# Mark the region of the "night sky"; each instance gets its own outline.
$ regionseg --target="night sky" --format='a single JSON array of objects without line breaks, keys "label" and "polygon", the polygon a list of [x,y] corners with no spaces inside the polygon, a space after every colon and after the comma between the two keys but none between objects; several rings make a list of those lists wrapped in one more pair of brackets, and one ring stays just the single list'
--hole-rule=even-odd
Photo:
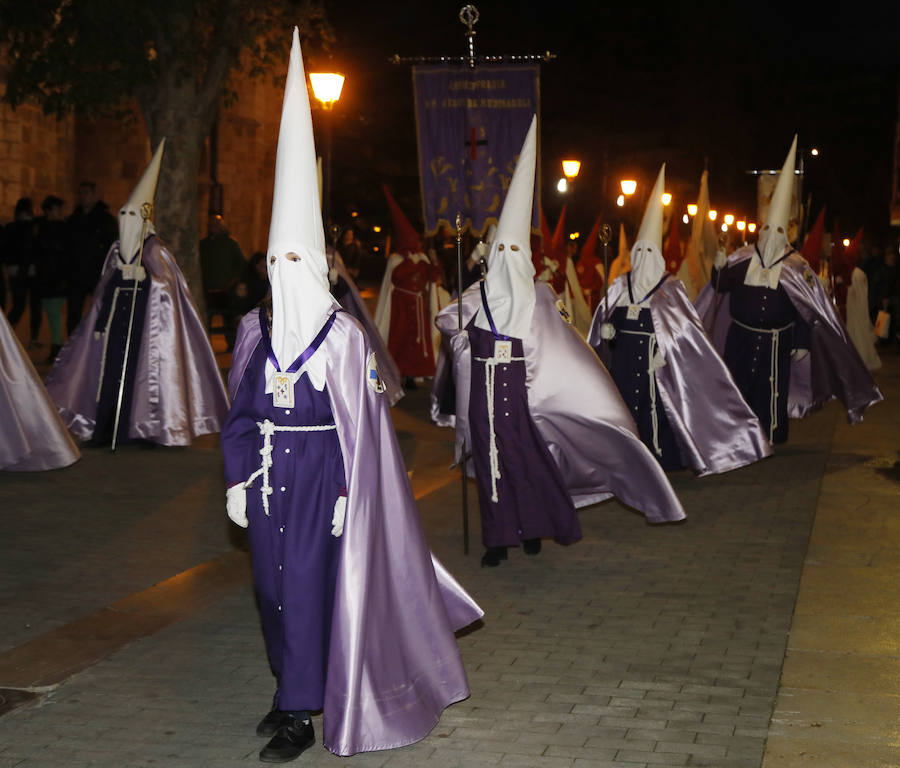
[{"label": "night sky", "polygon": [[[552,222],[563,202],[554,187],[563,155],[573,155],[583,161],[575,196],[573,226],[586,228],[602,209],[615,216],[613,185],[625,175],[649,182],[664,159],[679,206],[692,201],[707,161],[713,207],[755,217],[755,180],[744,172],[751,168],[780,168],[794,132],[799,132],[801,148],[819,148],[821,155],[807,162],[806,191],[813,193],[812,215],[826,202],[828,227],[838,215],[841,231],[851,235],[862,225],[872,235],[886,236],[898,94],[898,42],[900,38],[900,3],[847,3],[838,12],[809,4],[692,3],[552,3],[480,2],[475,52],[495,54],[555,52],[559,59],[542,66],[543,205]],[[335,67],[348,76],[336,113],[334,202],[345,210],[383,211],[379,182],[387,180],[417,223],[420,213],[410,66],[388,64],[389,55],[464,54],[464,28],[456,18],[462,2],[367,3],[356,0],[326,0],[327,13],[337,39],[328,55],[314,56],[314,65]]]}]

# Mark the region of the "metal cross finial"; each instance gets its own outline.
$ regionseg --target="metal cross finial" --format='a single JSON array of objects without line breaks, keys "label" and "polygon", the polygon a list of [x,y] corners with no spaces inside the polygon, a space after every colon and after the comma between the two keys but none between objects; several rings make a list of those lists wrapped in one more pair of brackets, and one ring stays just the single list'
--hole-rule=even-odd
[{"label": "metal cross finial", "polygon": [[477,22],[479,18],[479,13],[477,7],[472,4],[467,4],[460,9],[459,16],[459,20],[467,27],[466,38],[467,38],[468,50],[467,62],[470,69],[475,69],[474,37],[475,33],[474,26]]},{"label": "metal cross finial", "polygon": [[608,223],[604,223],[600,228],[598,236],[601,244],[605,246],[610,242],[611,238],[611,229]]}]

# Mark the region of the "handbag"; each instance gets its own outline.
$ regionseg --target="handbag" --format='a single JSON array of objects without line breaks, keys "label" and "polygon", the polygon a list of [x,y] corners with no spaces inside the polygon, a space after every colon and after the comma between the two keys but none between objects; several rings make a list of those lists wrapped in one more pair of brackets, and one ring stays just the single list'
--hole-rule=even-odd
[{"label": "handbag", "polygon": [[891,314],[883,310],[879,310],[876,318],[875,327],[875,333],[878,338],[884,339],[888,339],[890,330],[891,320]]}]

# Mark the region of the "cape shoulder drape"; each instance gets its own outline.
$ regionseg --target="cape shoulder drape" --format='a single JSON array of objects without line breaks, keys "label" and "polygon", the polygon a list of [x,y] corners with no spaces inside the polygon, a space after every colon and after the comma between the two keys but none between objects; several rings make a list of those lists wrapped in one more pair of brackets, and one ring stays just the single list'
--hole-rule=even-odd
[{"label": "cape shoulder drape", "polygon": [[[429,552],[390,417],[387,399],[367,383],[367,365],[371,352],[359,323],[341,311],[317,353],[327,356],[326,381],[343,457],[348,497],[331,632],[324,713],[324,745],[338,755],[403,746],[421,739],[435,726],[444,707],[470,694],[453,632],[484,615],[475,602]],[[236,394],[248,361],[260,339],[258,310],[254,310],[241,321],[229,378],[229,391]]]},{"label": "cape shoulder drape", "polygon": [[[196,436],[220,431],[228,408],[228,398],[204,327],[195,308],[186,283],[172,256],[159,239],[152,234],[144,243],[142,263],[151,279],[150,290],[137,368],[131,372],[135,390],[129,422],[129,438],[143,439],[169,446],[188,445]],[[118,245],[116,241],[109,252],[90,310],[63,348],[46,382],[48,391],[68,428],[83,441],[89,439],[95,430],[96,401],[103,353],[103,339],[94,337],[94,330],[106,285],[117,269]]]},{"label": "cape shoulder drape", "polygon": [[[636,426],[607,370],[577,331],[560,317],[552,289],[547,284],[535,283],[536,301],[529,334],[523,341],[530,413],[560,470],[564,481],[577,507],[583,507],[614,495],[626,504],[640,510],[652,523],[684,519],[684,511],[662,469],[638,437]],[[468,407],[471,377],[471,356],[467,334],[457,332],[457,306],[455,300],[439,313],[436,323],[441,331],[451,339],[452,369],[456,390],[456,423],[457,457],[463,440],[471,446],[468,431]],[[467,325],[482,305],[477,282],[463,293],[463,326]]]},{"label": "cape shoulder drape", "polygon": [[[772,450],[757,418],[742,397],[725,364],[711,343],[681,281],[670,274],[649,299],[653,329],[666,363],[655,372],[659,396],[686,463],[700,475],[725,472],[748,464],[770,455]],[[589,337],[591,347],[601,348],[600,325],[607,320],[602,303],[595,314]],[[626,276],[622,275],[609,288],[608,303],[610,314],[627,288]]]},{"label": "cape shoulder drape", "polygon": [[[783,287],[799,315],[809,325],[810,345],[809,354],[799,360],[792,359],[788,411],[790,418],[801,418],[835,397],[844,404],[850,424],[860,422],[867,408],[884,398],[860,357],[819,280],[799,253],[793,251],[783,262],[779,284]],[[728,293],[717,295],[710,281],[695,301],[696,308],[717,350],[722,354],[731,320]],[[756,253],[755,246],[745,246],[728,257],[726,268],[734,266],[750,258]]]},{"label": "cape shoulder drape", "polygon": [[2,311],[0,311],[0,425],[0,470],[13,471],[36,471],[54,469],[67,466],[80,459],[80,454],[59,416],[55,407],[30,360]]}]

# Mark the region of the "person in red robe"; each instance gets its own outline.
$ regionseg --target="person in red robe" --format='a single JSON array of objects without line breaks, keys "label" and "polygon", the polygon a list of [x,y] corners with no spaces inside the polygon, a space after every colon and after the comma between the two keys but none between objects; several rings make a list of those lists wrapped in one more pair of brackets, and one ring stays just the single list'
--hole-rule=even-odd
[{"label": "person in red robe", "polygon": [[375,321],[402,376],[406,377],[408,386],[412,384],[411,379],[433,376],[435,371],[435,356],[432,335],[432,318],[437,309],[437,287],[441,280],[440,266],[425,255],[420,237],[385,186],[384,190],[392,216],[395,247],[388,260],[376,310]]}]

